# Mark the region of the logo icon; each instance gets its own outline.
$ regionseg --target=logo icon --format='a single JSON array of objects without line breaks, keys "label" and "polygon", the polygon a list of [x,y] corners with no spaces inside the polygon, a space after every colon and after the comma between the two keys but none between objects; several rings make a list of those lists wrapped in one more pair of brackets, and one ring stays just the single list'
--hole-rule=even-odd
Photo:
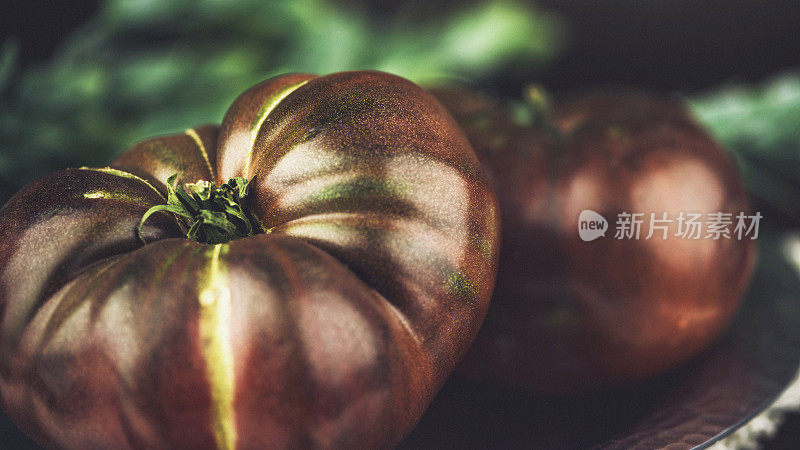
[{"label": "logo icon", "polygon": [[592,241],[604,235],[608,229],[608,222],[603,216],[596,212],[591,210],[584,210],[579,214],[578,227],[579,237],[584,241]]}]

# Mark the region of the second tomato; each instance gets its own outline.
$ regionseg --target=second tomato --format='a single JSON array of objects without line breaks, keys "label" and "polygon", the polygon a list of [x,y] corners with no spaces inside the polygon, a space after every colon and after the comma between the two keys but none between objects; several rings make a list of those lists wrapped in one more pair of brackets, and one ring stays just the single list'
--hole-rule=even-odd
[{"label": "second tomato", "polygon": [[[606,91],[585,95],[548,107],[533,90],[528,101],[529,122],[524,125],[507,105],[478,93],[448,87],[434,92],[461,123],[492,180],[500,202],[504,227],[497,285],[487,319],[461,367],[461,372],[477,379],[553,393],[582,391],[641,380],[680,364],[698,353],[721,334],[740,302],[755,260],[754,235],[736,237],[737,214],[746,215],[748,228],[753,223],[748,197],[737,169],[723,149],[692,120],[679,101],[634,91]],[[602,227],[601,217],[609,223],[593,240],[581,239],[578,223],[584,210]],[[639,236],[616,220],[628,214],[640,214]],[[710,237],[706,222],[721,212],[723,234]],[[702,222],[699,236],[687,235],[685,219],[691,216]]]}]

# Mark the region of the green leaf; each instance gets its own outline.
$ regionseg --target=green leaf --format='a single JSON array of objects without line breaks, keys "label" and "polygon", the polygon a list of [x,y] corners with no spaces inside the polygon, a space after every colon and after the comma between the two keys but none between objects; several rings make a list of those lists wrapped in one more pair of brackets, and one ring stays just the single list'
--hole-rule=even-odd
[{"label": "green leaf", "polygon": [[252,235],[261,230],[257,223],[244,208],[244,196],[238,195],[242,191],[246,191],[247,183],[243,178],[233,179],[218,188],[213,182],[203,181],[176,186],[176,173],[167,179],[168,198],[167,204],[154,206],[147,211],[143,217],[138,230],[140,238],[142,225],[154,213],[160,211],[168,211],[186,219],[188,230],[186,234],[187,238],[205,243],[221,243],[229,240]]},{"label": "green leaf", "polygon": [[190,194],[189,195],[181,185],[175,191],[178,201],[188,210],[193,213],[195,213],[201,209],[200,203],[193,198]]},{"label": "green leaf", "polygon": [[731,85],[707,94],[688,99],[691,109],[699,120],[733,156],[741,168],[749,190],[757,200],[772,207],[796,221],[800,221],[800,204],[796,201],[800,193],[800,73],[795,72],[786,74],[756,86],[741,86]]},{"label": "green leaf", "polygon": [[186,237],[192,240],[198,241],[198,234],[203,223],[202,221],[197,221],[192,224],[192,225],[187,232]]},{"label": "green leaf", "polygon": [[179,216],[185,217],[190,219],[193,217],[187,212],[178,206],[166,204],[167,205],[157,205],[152,207],[146,211],[141,220],[137,229],[137,235],[142,242],[146,243],[142,235],[142,229],[144,224],[150,216],[160,211],[165,211],[170,212]]}]

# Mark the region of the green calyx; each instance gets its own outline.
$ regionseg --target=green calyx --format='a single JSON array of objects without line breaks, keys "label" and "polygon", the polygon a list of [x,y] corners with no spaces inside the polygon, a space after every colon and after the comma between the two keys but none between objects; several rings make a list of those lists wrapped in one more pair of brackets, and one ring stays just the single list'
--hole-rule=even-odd
[{"label": "green calyx", "polygon": [[167,181],[168,198],[167,204],[153,206],[143,216],[137,230],[140,239],[144,242],[141,234],[143,225],[152,214],[161,211],[172,212],[186,229],[186,238],[208,244],[217,244],[263,232],[257,221],[245,208],[245,200],[249,193],[250,182],[242,177],[231,178],[227,183],[217,186],[212,182],[201,180],[195,183],[187,183],[180,186],[176,184],[177,173],[169,177]]}]

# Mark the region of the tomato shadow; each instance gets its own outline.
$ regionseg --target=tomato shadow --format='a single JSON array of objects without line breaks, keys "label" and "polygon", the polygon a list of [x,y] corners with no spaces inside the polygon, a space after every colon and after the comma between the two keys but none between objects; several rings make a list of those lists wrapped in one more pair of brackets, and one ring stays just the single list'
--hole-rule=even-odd
[{"label": "tomato shadow", "polygon": [[685,384],[694,371],[696,362],[687,365],[648,382],[595,393],[568,395],[550,395],[530,392],[505,387],[480,384],[455,376],[446,383],[417,427],[399,448],[406,449],[433,448],[486,449],[542,448],[553,449],[584,449],[612,439],[614,435],[624,434],[639,418],[652,416],[657,408],[675,394],[676,388]]},{"label": "tomato shadow", "polygon": [[15,426],[4,412],[0,408],[0,448],[4,449],[25,450],[37,450],[41,448],[36,444],[26,435]]}]

